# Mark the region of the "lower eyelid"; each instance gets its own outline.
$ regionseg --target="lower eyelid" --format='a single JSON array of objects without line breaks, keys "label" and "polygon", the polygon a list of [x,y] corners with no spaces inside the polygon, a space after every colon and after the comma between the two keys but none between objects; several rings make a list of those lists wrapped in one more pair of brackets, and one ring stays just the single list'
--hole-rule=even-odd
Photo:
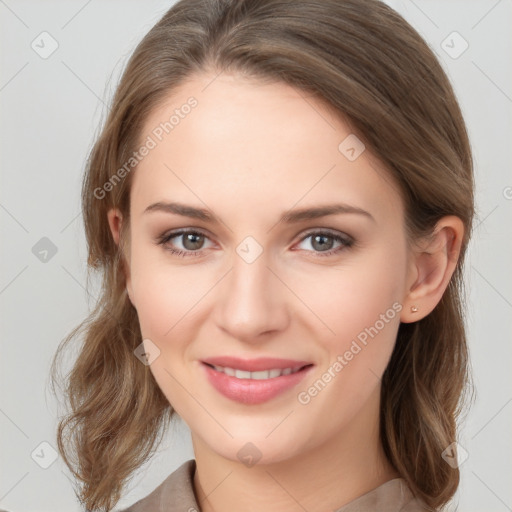
[{"label": "lower eyelid", "polygon": [[[170,233],[159,238],[161,244],[163,245],[170,244],[171,240],[178,239],[183,239],[182,237],[186,235],[191,234],[201,235],[204,239],[209,241],[213,245],[214,245],[209,236],[199,231],[195,231],[189,230],[191,231],[185,231],[174,233]],[[201,251],[205,250],[210,247],[204,247],[199,249],[195,250],[184,249],[176,248],[177,251],[180,251],[192,253],[197,253]]]},{"label": "lower eyelid", "polygon": [[326,235],[331,238],[336,242],[338,242],[338,246],[324,251],[318,251],[306,249],[296,249],[299,250],[303,250],[309,253],[312,253],[319,256],[324,256],[333,255],[344,250],[352,246],[354,242],[352,239],[347,238],[336,235],[329,235],[325,233],[310,233],[301,239],[298,243],[299,244],[303,243],[310,238],[320,234]]},{"label": "lower eyelid", "polygon": [[[336,248],[335,248],[324,251],[304,250],[311,253],[321,255],[328,255],[349,247],[354,244],[354,240],[348,236],[343,236],[339,234],[330,233],[329,231],[315,231],[303,235],[295,245],[299,244],[316,235],[324,235],[342,244]],[[165,234],[157,238],[157,243],[164,246],[170,243],[173,239],[189,234],[197,234],[203,236],[205,240],[210,241],[214,247],[214,245],[210,237],[206,234],[198,230],[183,231]],[[182,249],[172,246],[172,252],[177,252],[186,253],[191,255],[198,254],[212,247],[205,247],[195,250]]]},{"label": "lower eyelid", "polygon": [[299,243],[312,237],[321,235],[347,245],[353,242],[353,239],[347,235],[338,234],[327,232],[318,231],[314,232],[308,233],[302,237],[299,241]]}]

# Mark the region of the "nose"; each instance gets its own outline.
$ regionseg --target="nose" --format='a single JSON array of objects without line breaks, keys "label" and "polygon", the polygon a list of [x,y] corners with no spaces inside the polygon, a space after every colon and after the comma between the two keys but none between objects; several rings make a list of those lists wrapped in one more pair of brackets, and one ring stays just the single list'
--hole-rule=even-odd
[{"label": "nose", "polygon": [[244,343],[260,343],[265,340],[273,333],[286,329],[289,321],[289,314],[288,303],[291,293],[279,278],[274,270],[270,268],[268,259],[264,251],[255,261],[249,263],[235,253],[232,269],[223,280],[217,297],[215,319],[219,328],[227,333],[232,337]]}]

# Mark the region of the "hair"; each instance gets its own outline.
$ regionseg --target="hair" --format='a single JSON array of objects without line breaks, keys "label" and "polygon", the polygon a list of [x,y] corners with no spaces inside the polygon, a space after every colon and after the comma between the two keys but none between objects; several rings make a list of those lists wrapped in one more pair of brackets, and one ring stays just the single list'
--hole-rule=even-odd
[{"label": "hair", "polygon": [[465,227],[456,268],[441,300],[431,313],[415,323],[400,323],[395,347],[381,383],[380,436],[387,458],[417,497],[434,509],[442,508],[454,494],[459,484],[459,470],[442,461],[441,454],[456,438],[457,422],[464,407],[471,382],[464,319],[463,263],[474,217],[473,166],[470,145],[463,117],[450,82],[427,42],[395,11],[378,0],[181,0],[168,10],[140,42],[128,62],[113,97],[108,115],[88,157],[82,189],[82,209],[88,248],[88,267],[101,275],[102,289],[92,313],[60,343],[52,365],[52,383],[61,352],[74,338],[83,339],[74,366],[66,376],[65,399],[71,411],[60,419],[57,431],[58,449],[68,467],[81,484],[79,499],[90,510],[110,511],[120,498],[125,483],[132,473],[152,456],[174,412],[146,365],[141,364],[132,352],[142,341],[137,314],[127,295],[125,277],[125,245],[129,239],[128,222],[122,222],[121,243],[115,244],[107,220],[107,211],[116,207],[129,220],[131,172],[100,199],[98,192],[133,155],[148,115],[168,98],[170,93],[197,73],[232,73],[272,82],[283,82],[320,99],[349,124],[373,155],[383,163],[403,197],[408,241],[432,234],[438,220],[447,215],[459,216]]}]

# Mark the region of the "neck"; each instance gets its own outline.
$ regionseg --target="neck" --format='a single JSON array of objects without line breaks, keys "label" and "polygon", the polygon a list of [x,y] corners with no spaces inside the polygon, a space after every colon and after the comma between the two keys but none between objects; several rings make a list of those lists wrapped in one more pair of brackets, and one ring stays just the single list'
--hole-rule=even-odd
[{"label": "neck", "polygon": [[376,408],[370,407],[370,417],[367,410],[341,432],[312,449],[293,458],[269,464],[247,467],[237,460],[225,459],[192,434],[196,463],[194,485],[201,512],[229,512],[233,510],[243,510],[247,512],[272,511],[287,512],[305,510],[309,512],[321,512],[327,510],[335,510],[388,481],[399,476],[384,455],[378,432],[378,399]]}]

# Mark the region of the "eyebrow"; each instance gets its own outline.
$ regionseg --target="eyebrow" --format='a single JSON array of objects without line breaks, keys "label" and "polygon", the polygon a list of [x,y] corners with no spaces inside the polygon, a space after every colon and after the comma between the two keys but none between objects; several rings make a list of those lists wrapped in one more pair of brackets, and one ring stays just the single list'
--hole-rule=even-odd
[{"label": "eyebrow", "polygon": [[[367,211],[358,207],[345,204],[328,204],[317,206],[285,211],[281,216],[279,222],[291,224],[307,220],[311,220],[334,214],[357,214],[365,216],[375,222],[375,218]],[[212,214],[210,210],[191,206],[176,202],[157,202],[148,206],[143,213],[158,212],[168,213],[196,219],[212,223],[218,223],[217,218]]]}]

